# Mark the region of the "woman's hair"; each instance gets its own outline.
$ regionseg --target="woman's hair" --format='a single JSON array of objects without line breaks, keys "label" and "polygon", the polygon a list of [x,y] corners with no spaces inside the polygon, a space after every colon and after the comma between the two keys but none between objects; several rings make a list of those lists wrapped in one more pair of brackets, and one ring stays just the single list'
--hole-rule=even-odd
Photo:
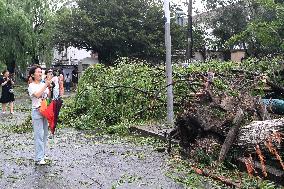
[{"label": "woman's hair", "polygon": [[46,69],[45,72],[46,76],[48,72],[49,74],[50,72],[53,73],[53,71],[50,67],[50,69]]},{"label": "woman's hair", "polygon": [[7,72],[9,71],[6,69],[3,71],[2,70],[2,75],[3,75]]},{"label": "woman's hair", "polygon": [[35,65],[31,67],[29,71],[29,77],[32,77],[32,80],[34,80],[34,76],[36,68],[37,69],[38,68],[42,69],[41,68],[39,65]]}]

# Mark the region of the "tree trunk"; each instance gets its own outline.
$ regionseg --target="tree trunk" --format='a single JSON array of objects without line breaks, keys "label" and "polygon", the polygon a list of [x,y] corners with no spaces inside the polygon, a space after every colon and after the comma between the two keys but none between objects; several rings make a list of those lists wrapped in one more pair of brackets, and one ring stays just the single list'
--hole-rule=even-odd
[{"label": "tree trunk", "polygon": [[[264,149],[266,148],[264,144],[264,143],[271,135],[274,132],[282,133],[283,135],[284,129],[284,118],[280,118],[282,119],[277,119],[261,121],[254,121],[250,124],[242,127],[241,128],[238,135],[237,141],[237,145],[245,149],[246,151],[251,152],[255,152],[255,147],[257,144],[261,147],[260,148]],[[283,149],[283,141],[282,143],[282,147],[279,143],[275,144],[278,149]],[[283,136],[282,134],[282,138],[283,140]]]}]

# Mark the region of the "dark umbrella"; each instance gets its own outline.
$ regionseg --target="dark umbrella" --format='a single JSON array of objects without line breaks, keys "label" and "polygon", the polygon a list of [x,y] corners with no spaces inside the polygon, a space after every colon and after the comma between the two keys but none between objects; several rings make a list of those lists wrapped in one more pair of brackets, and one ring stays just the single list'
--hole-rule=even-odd
[{"label": "dark umbrella", "polygon": [[40,110],[41,114],[48,120],[50,130],[53,135],[54,135],[55,130],[58,120],[58,116],[63,103],[62,99],[59,98],[59,99],[52,100],[50,104],[48,106],[47,103],[48,102],[44,101],[42,102]]},{"label": "dark umbrella", "polygon": [[54,102],[53,110],[54,114],[54,119],[53,123],[55,124],[50,125],[50,129],[52,134],[54,134],[55,130],[58,120],[58,116],[63,103],[63,101],[60,97],[59,99],[52,100],[52,102]]},{"label": "dark umbrella", "polygon": [[[54,107],[55,107],[55,103],[52,99],[52,102],[50,104],[43,108],[43,106],[41,107],[40,111],[41,113],[48,121],[50,129],[53,128],[54,128],[55,120],[54,122],[55,118]],[[43,105],[43,103],[41,104]],[[51,131],[52,133],[52,130]]]}]

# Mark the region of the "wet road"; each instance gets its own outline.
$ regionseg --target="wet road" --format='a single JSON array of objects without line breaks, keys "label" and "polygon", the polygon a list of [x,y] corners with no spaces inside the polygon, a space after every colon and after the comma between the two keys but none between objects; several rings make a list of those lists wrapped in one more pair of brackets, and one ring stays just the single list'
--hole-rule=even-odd
[{"label": "wet road", "polygon": [[[152,189],[164,188],[173,189],[182,187],[166,176],[169,169],[167,162],[168,156],[165,152],[159,153],[151,146],[134,143],[124,138],[107,136],[99,137],[89,133],[81,132],[71,128],[58,129],[55,138],[49,140],[48,147],[48,155],[51,159],[47,165],[41,166],[35,165],[33,160],[34,156],[33,133],[16,134],[0,128],[0,149],[1,153],[0,162],[0,188],[19,188],[23,189],[40,188],[56,189],[67,188],[92,188],[105,189],[120,188],[127,189],[146,188]],[[0,117],[2,126],[9,123],[13,128],[18,124],[14,121],[24,119],[29,113],[17,111],[15,115],[8,118]]]},{"label": "wet road", "polygon": [[32,133],[20,134],[14,134],[2,132],[0,136],[1,141],[0,178],[1,176],[0,188],[82,188],[183,188],[165,176],[167,171],[166,154],[157,152],[149,146],[141,146],[127,142],[123,139],[119,139],[113,140],[107,137],[98,138],[89,134],[84,134],[72,129],[63,129],[59,130],[55,138],[50,140],[48,154],[50,158],[49,164],[44,166],[35,165],[33,159],[34,152],[33,145]]}]

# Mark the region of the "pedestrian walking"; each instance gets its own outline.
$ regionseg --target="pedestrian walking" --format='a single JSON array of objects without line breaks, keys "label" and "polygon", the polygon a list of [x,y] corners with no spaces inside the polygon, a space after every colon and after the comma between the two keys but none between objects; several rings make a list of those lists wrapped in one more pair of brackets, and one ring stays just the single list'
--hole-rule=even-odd
[{"label": "pedestrian walking", "polygon": [[213,85],[215,74],[213,70],[214,69],[209,68],[207,72],[207,74],[205,86],[205,90],[210,90],[211,88],[212,83]]},{"label": "pedestrian walking", "polygon": [[52,99],[58,99],[60,96],[60,81],[59,74],[58,70],[54,70],[53,72],[52,83],[53,84],[52,89]]},{"label": "pedestrian walking", "polygon": [[31,76],[32,80],[32,81],[29,85],[28,89],[29,95],[32,101],[32,122],[34,134],[35,148],[35,158],[36,164],[43,165],[47,164],[46,163],[45,158],[46,160],[46,148],[47,144],[48,128],[48,123],[47,119],[42,116],[39,110],[41,105],[42,100],[48,98],[50,95],[50,91],[48,87],[50,86],[51,81],[52,77],[51,74],[48,74],[45,80],[45,82],[41,82],[42,78],[42,71],[40,66],[33,66],[29,71],[29,75]]},{"label": "pedestrian walking", "polygon": [[59,95],[61,98],[64,94],[64,77],[63,70],[61,69],[57,72],[59,73],[58,77],[59,81]]},{"label": "pedestrian walking", "polygon": [[2,73],[3,77],[0,79],[0,83],[2,87],[2,91],[0,101],[2,104],[2,114],[5,114],[6,112],[6,107],[9,102],[10,108],[10,113],[13,114],[14,114],[14,103],[15,99],[14,96],[14,92],[13,88],[14,82],[9,76],[10,75],[8,70],[4,70]]},{"label": "pedestrian walking", "polygon": [[78,70],[76,67],[72,72],[72,82],[75,92],[77,90],[78,80]]},{"label": "pedestrian walking", "polygon": [[65,77],[65,81],[66,91],[69,92],[70,92],[71,80],[71,78],[68,72]]}]

